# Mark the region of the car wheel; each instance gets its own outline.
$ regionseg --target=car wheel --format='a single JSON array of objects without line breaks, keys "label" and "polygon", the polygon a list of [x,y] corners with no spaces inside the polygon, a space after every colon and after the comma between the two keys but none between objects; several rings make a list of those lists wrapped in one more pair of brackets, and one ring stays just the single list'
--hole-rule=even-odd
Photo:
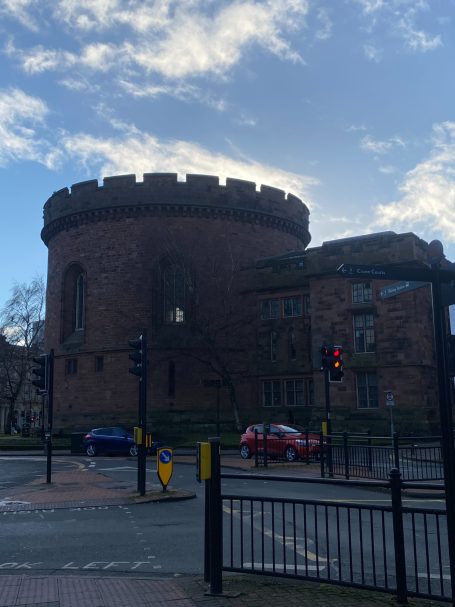
[{"label": "car wheel", "polygon": [[133,457],[136,457],[138,453],[138,448],[136,444],[132,445],[131,446],[129,449],[129,455]]},{"label": "car wheel", "polygon": [[285,456],[286,460],[290,462],[294,462],[297,458],[297,452],[295,448],[291,446],[288,446],[285,450]]},{"label": "car wheel", "polygon": [[86,454],[90,457],[94,457],[96,454],[96,449],[94,444],[88,444],[86,448]]},{"label": "car wheel", "polygon": [[247,444],[242,444],[240,448],[240,454],[242,459],[248,459],[252,456],[251,451]]}]

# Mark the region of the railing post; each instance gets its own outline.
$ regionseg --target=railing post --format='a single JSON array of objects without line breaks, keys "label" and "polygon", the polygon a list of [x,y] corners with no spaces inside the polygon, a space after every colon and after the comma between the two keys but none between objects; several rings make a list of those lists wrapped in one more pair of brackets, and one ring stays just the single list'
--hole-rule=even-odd
[{"label": "railing post", "polygon": [[255,463],[254,465],[256,469],[259,465],[259,455],[258,453],[259,449],[258,430],[256,427],[254,431],[255,437]]},{"label": "railing post", "polygon": [[397,600],[399,604],[407,604],[406,562],[405,557],[404,531],[403,524],[403,516],[401,492],[401,481],[399,469],[393,468],[389,473],[391,492],[394,544],[396,578],[397,594]]},{"label": "railing post", "polygon": [[371,431],[370,428],[367,432],[368,439],[368,464],[369,470],[371,473],[372,469],[372,444]]},{"label": "railing post", "polygon": [[220,459],[220,437],[213,437],[209,439],[211,447],[210,511],[209,515],[210,519],[210,595],[218,595],[222,594],[222,570],[223,548],[222,509],[221,486]]},{"label": "railing post", "polygon": [[400,467],[399,448],[399,436],[397,432],[394,432],[393,437],[393,441],[394,461],[394,467],[398,469],[399,471]]},{"label": "railing post", "polygon": [[325,468],[324,461],[325,457],[324,444],[324,435],[321,431],[319,439],[319,443],[320,451],[319,450],[320,456],[321,476],[321,478],[325,478]]},{"label": "railing post", "polygon": [[268,433],[267,426],[264,422],[263,425],[263,451],[264,467],[268,467],[268,463],[267,458],[268,460],[267,445],[267,439]]},{"label": "railing post", "polygon": [[345,432],[343,432],[343,441],[344,453],[345,473],[345,478],[349,480],[349,461],[348,440],[348,434],[345,430]]},{"label": "railing post", "polygon": [[308,427],[305,432],[305,436],[306,454],[306,464],[309,464],[310,462],[310,458],[309,439],[309,434]]}]

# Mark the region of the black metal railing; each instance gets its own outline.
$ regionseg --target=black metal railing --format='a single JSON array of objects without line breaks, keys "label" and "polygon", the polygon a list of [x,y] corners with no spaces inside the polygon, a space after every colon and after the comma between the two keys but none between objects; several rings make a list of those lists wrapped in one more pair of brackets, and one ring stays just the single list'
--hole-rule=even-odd
[{"label": "black metal railing", "polygon": [[399,469],[403,480],[415,481],[440,480],[444,478],[440,441],[440,437],[401,437],[396,433],[391,437],[379,437],[352,435],[345,433],[330,436],[330,441],[324,440],[324,447],[321,451],[322,455],[322,475],[343,475],[347,480],[351,477],[387,480],[389,471],[393,467]]},{"label": "black metal railing", "polygon": [[451,602],[451,594],[446,513],[444,509],[408,507],[402,506],[402,488],[443,489],[442,484],[402,482],[398,469],[390,471],[389,481],[353,480],[267,476],[268,488],[273,483],[320,483],[353,487],[387,489],[390,493],[390,503],[382,505],[333,500],[306,499],[301,497],[277,497],[261,494],[246,494],[221,491],[221,480],[252,481],[264,481],[263,474],[220,473],[216,454],[212,462],[212,474],[216,480],[207,481],[206,520],[206,577],[214,594],[222,591],[222,571],[227,571],[297,578],[383,591],[396,594],[399,601],[405,602],[407,595]]}]

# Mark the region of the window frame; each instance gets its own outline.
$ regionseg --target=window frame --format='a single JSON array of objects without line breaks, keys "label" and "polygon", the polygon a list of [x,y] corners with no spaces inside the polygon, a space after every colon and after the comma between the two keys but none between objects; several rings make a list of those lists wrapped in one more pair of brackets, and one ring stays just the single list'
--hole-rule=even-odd
[{"label": "window frame", "polygon": [[351,283],[351,298],[353,304],[366,303],[371,303],[373,300],[373,291],[371,282],[357,282],[355,283]]},{"label": "window frame", "polygon": [[[360,371],[356,373],[356,387],[357,409],[362,410],[379,409],[378,386],[377,376],[376,372],[368,371]],[[365,379],[365,385],[360,385],[360,378]],[[360,391],[365,390],[365,396],[361,396]],[[366,406],[361,406],[361,402],[366,402]],[[372,378],[374,378],[374,383],[370,383]]]},{"label": "window frame", "polygon": [[[376,345],[374,323],[374,316],[373,312],[361,312],[353,314],[353,332],[355,351],[357,354],[372,353],[376,352]],[[371,324],[368,325],[367,318],[371,320]],[[356,323],[359,319],[363,320],[360,324]]]}]

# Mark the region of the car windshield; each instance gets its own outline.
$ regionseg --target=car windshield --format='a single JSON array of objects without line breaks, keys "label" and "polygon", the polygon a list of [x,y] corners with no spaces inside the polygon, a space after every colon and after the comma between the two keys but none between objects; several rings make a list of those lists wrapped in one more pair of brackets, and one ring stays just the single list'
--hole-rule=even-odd
[{"label": "car windshield", "polygon": [[289,433],[304,433],[305,431],[306,430],[302,427],[297,425],[290,426],[284,425],[279,425],[278,428],[280,432]]}]

